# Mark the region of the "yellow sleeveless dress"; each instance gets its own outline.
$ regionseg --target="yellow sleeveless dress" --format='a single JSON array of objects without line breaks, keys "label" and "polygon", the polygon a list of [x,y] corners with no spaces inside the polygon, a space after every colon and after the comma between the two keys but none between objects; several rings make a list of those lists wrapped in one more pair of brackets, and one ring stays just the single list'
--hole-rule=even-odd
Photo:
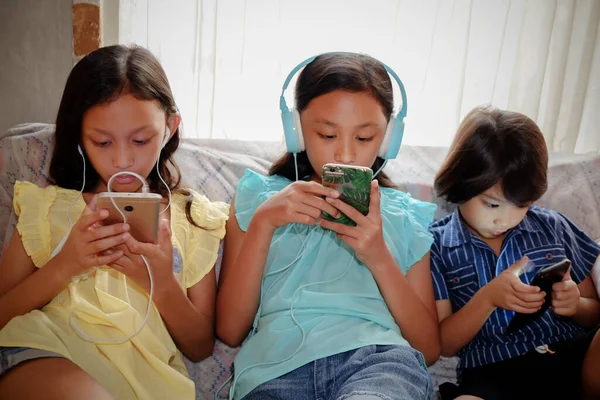
[{"label": "yellow sleeveless dress", "polygon": [[[195,385],[189,378],[183,359],[157,310],[153,307],[144,328],[130,340],[119,344],[105,344],[89,342],[81,338],[70,325],[69,319],[72,312],[76,313],[78,325],[85,333],[101,338],[122,337],[133,333],[143,321],[146,312],[148,294],[112,268],[103,266],[86,278],[72,283],[43,308],[12,319],[0,332],[0,347],[28,347],[57,353],[72,361],[96,379],[117,399],[195,399]],[[227,203],[213,202],[195,192],[190,214],[201,228],[194,227],[185,216],[186,196],[174,193],[171,206],[171,227],[174,250],[174,272],[184,290],[198,283],[211,269],[217,258],[220,241],[224,236],[228,210]],[[16,182],[13,208],[19,218],[17,228],[26,251],[37,268],[42,268],[49,260],[52,252],[69,230],[66,214],[68,208],[78,195],[77,191],[63,189],[55,186],[40,188],[29,182]],[[86,203],[80,198],[71,209],[71,217],[74,222],[84,209]]]}]

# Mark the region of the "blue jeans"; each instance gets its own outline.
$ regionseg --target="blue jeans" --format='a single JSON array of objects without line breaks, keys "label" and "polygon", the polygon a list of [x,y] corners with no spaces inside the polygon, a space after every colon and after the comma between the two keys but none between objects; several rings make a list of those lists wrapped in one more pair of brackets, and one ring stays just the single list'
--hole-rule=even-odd
[{"label": "blue jeans", "polygon": [[259,386],[246,396],[242,400],[290,399],[295,400],[395,400],[429,399],[435,398],[430,375],[424,367],[422,354],[416,350],[406,346],[371,345],[313,361],[293,371]]},{"label": "blue jeans", "polygon": [[25,347],[0,347],[0,377],[4,374],[21,363],[31,360],[41,358],[65,358],[62,355],[49,351]]}]

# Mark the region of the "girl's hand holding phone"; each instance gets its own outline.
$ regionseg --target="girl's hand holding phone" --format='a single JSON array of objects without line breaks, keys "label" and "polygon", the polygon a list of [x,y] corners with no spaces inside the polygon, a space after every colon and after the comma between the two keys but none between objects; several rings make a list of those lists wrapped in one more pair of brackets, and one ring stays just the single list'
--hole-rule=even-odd
[{"label": "girl's hand holding phone", "polygon": [[268,199],[258,207],[254,217],[265,223],[270,229],[274,230],[282,226],[292,223],[299,223],[309,225],[313,225],[319,221],[323,211],[331,215],[338,216],[340,212],[322,197],[336,198],[339,197],[339,193],[333,189],[325,187],[318,183],[313,181],[308,182],[302,181],[296,181]]},{"label": "girl's hand holding phone", "polygon": [[378,181],[374,179],[371,183],[371,196],[369,213],[365,216],[360,211],[336,198],[327,197],[326,201],[355,222],[357,226],[351,226],[331,221],[321,220],[320,225],[337,233],[338,238],[353,248],[359,260],[369,268],[378,265],[380,260],[384,257],[391,256],[388,248],[383,236],[382,221],[380,207],[380,198]]},{"label": "girl's hand holding phone", "polygon": [[149,293],[150,287],[150,282],[146,266],[140,255],[143,255],[146,259],[152,272],[155,293],[160,294],[160,288],[173,279],[173,248],[171,238],[171,234],[168,220],[164,219],[159,222],[159,228],[158,243],[142,243],[131,237],[123,244],[115,248],[122,255],[108,266],[122,273],[132,280]]},{"label": "girl's hand holding phone", "polygon": [[108,215],[107,210],[97,210],[95,195],[86,206],[81,216],[73,226],[69,235],[62,248],[56,256],[60,260],[60,264],[66,268],[70,277],[79,275],[94,267],[110,264],[121,257],[123,253],[118,251],[107,254],[105,251],[120,245],[130,239],[129,226],[123,223],[104,226],[100,224]]},{"label": "girl's hand holding phone", "polygon": [[576,313],[580,298],[580,293],[578,285],[573,281],[570,275],[570,267],[564,276],[562,281],[554,284],[552,287],[552,310],[555,314],[567,317],[571,317]]},{"label": "girl's hand holding phone", "polygon": [[520,280],[519,275],[526,264],[529,260],[526,256],[508,268],[481,289],[488,299],[492,306],[521,313],[530,314],[539,310],[544,303],[545,292],[540,290],[539,286],[531,286],[524,283]]}]

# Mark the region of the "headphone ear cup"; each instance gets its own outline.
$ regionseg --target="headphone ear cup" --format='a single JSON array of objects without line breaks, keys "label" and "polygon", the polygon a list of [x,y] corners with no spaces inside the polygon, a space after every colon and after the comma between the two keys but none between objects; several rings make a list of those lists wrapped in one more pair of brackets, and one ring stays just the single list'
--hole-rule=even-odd
[{"label": "headphone ear cup", "polygon": [[298,152],[301,152],[305,150],[305,146],[303,137],[303,133],[301,124],[300,115],[296,108],[293,108],[292,112],[293,118],[296,137],[296,138],[298,145]]},{"label": "headphone ear cup", "polygon": [[388,124],[387,124],[385,133],[378,153],[378,157],[386,159],[386,157],[389,147],[391,139],[393,134],[395,122],[393,114],[389,120]]},{"label": "headphone ear cup", "polygon": [[281,113],[282,123],[284,131],[284,136],[286,144],[287,152],[292,153],[297,153],[300,151],[296,133],[295,128],[294,116],[292,111],[286,108],[287,109],[282,109]]},{"label": "headphone ear cup", "polygon": [[161,150],[165,147],[168,142],[170,138],[171,134],[170,128],[167,125],[165,135],[163,141],[161,145]]},{"label": "headphone ear cup", "polygon": [[400,116],[396,116],[396,118],[390,118],[382,144],[378,156],[387,160],[396,158],[399,152],[403,138],[404,126],[404,117]]}]

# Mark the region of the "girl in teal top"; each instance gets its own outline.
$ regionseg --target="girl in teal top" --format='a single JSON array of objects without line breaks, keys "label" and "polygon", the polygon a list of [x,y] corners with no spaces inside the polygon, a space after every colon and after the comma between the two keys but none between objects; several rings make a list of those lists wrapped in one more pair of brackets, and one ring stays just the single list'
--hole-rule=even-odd
[{"label": "girl in teal top", "polygon": [[[234,361],[234,376],[230,397],[237,399],[426,399],[432,396],[431,380],[426,367],[438,358],[440,350],[439,334],[430,271],[429,253],[432,237],[427,228],[433,218],[435,206],[418,201],[396,189],[383,172],[371,184],[370,212],[365,216],[339,200],[337,191],[321,185],[320,171],[326,162],[370,167],[377,171],[384,161],[377,156],[393,106],[392,84],[381,62],[366,55],[336,53],[318,56],[299,74],[295,94],[306,150],[298,154],[297,169],[302,180],[295,181],[294,157],[289,152],[273,165],[267,178],[249,170],[239,182],[228,224],[217,304],[217,334],[228,346],[238,346],[251,334]],[[323,211],[335,217],[344,212],[358,225],[351,227],[319,218]]]}]

